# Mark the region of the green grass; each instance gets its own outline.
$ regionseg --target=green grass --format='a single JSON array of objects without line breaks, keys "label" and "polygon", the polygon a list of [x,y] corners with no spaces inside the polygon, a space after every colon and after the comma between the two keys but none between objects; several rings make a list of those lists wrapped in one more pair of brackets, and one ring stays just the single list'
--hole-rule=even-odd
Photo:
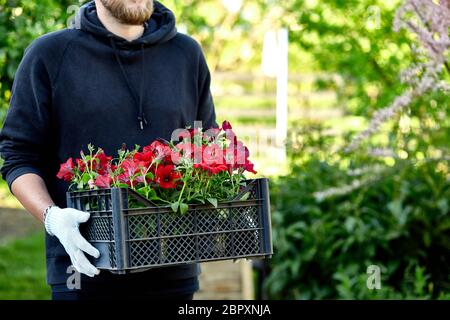
[{"label": "green grass", "polygon": [[15,208],[20,208],[22,207],[18,200],[11,194],[7,185],[6,181],[1,178],[0,179],[0,206],[2,207]]},{"label": "green grass", "polygon": [[0,300],[9,299],[25,300],[44,299],[50,299],[50,289],[47,285],[45,279],[45,253],[44,234],[40,232],[22,239],[11,241],[4,245],[0,246]]}]

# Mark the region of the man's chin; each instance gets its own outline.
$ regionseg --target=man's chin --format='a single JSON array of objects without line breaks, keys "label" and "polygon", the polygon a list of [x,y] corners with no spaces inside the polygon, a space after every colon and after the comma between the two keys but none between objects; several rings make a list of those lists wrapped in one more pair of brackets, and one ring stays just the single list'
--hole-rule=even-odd
[{"label": "man's chin", "polygon": [[144,0],[133,2],[122,2],[118,0],[103,0],[101,1],[104,6],[111,14],[114,17],[121,23],[125,25],[142,25],[150,18],[153,11],[153,1]]}]

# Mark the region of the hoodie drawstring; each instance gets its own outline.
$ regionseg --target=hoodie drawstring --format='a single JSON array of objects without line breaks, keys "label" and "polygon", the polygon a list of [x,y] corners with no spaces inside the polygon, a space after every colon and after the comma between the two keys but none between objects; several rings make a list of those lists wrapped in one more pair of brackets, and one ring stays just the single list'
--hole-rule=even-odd
[{"label": "hoodie drawstring", "polygon": [[145,79],[145,59],[144,44],[141,44],[142,62],[141,70],[142,72],[141,80],[140,97],[138,97],[131,84],[121,60],[114,40],[113,35],[109,35],[110,42],[114,52],[116,60],[121,70],[123,77],[139,111],[139,114],[137,119],[139,123],[140,129],[143,130],[148,123],[145,117],[143,110],[144,91]]},{"label": "hoodie drawstring", "polygon": [[140,100],[139,101],[139,115],[138,120],[140,123],[141,130],[143,130],[143,124],[147,125],[147,121],[143,110],[143,104],[145,77],[145,57],[144,44],[141,44],[142,61],[141,80]]}]

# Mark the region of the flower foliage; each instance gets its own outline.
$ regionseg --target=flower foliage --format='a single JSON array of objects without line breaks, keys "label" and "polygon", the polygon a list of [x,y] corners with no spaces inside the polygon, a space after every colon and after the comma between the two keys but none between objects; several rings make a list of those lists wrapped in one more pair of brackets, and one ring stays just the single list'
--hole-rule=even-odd
[{"label": "flower foliage", "polygon": [[85,190],[115,187],[122,187],[131,188],[157,205],[170,205],[174,211],[187,212],[188,204],[199,203],[203,204],[208,203],[215,205],[220,201],[229,200],[239,192],[245,183],[245,172],[256,174],[253,163],[249,159],[250,153],[247,147],[237,137],[228,121],[224,121],[221,128],[213,128],[204,132],[200,129],[189,128],[178,131],[171,141],[156,140],[141,149],[137,144],[133,150],[127,150],[125,145],[118,152],[118,157],[114,158],[105,154],[104,150],[88,144],[89,154],[80,151],[81,158],[74,159],[70,158],[65,162],[61,164],[57,177],[71,183],[71,187],[80,190]]}]

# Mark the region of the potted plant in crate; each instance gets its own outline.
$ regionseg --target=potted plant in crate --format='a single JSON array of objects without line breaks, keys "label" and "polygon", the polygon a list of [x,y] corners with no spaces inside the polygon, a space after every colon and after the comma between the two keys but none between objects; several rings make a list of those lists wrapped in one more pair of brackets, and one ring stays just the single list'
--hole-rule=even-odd
[{"label": "potted plant in crate", "polygon": [[264,257],[272,255],[270,216],[267,179],[246,180],[244,172],[256,173],[253,163],[249,159],[249,150],[235,135],[229,122],[224,121],[221,128],[214,128],[204,132],[200,129],[179,130],[171,141],[157,140],[142,148],[135,146],[133,150],[127,150],[125,146],[120,149],[116,158],[106,155],[103,149],[88,145],[89,154],[81,153],[80,159],[69,159],[61,165],[58,177],[71,183],[67,196],[68,206],[91,213],[91,219],[82,227],[82,233],[102,254],[94,263],[97,267],[120,273],[139,271],[151,267],[193,262],[250,257]]}]

